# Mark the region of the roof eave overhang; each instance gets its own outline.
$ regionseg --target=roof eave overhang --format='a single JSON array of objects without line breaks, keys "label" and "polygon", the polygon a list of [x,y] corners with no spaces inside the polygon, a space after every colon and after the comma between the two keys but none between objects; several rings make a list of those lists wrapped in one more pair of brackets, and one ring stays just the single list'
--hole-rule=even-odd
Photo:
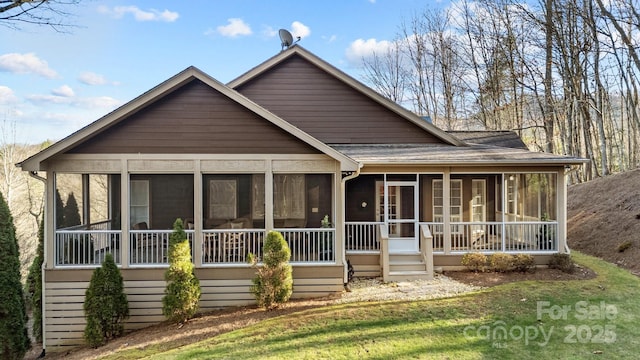
[{"label": "roof eave overhang", "polygon": [[467,160],[463,161],[437,161],[439,160],[429,161],[417,160],[413,161],[409,160],[393,161],[360,160],[363,166],[387,166],[391,167],[396,166],[436,166],[459,167],[499,166],[537,167],[544,166],[580,166],[589,162],[589,160],[582,159],[578,159],[574,161],[560,160],[530,161],[522,160],[506,160],[502,161],[498,160],[489,161],[485,160],[471,161]]}]

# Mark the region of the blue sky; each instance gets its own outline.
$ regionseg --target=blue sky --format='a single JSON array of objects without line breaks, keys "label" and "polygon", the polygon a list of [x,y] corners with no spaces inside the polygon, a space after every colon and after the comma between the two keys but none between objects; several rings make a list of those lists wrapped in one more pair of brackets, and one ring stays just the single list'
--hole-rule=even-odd
[{"label": "blue sky", "polygon": [[203,0],[181,1],[83,1],[80,5],[69,9],[74,15],[67,20],[76,26],[67,33],[58,33],[47,27],[26,27],[16,30],[0,26],[0,124],[9,127],[16,124],[15,142],[36,143],[47,139],[59,140],[139,95],[191,65],[195,66],[222,82],[226,83],[279,52],[281,44],[276,31],[284,28],[301,37],[302,46],[349,74],[360,79],[359,59],[368,52],[394,38],[402,21],[430,6],[438,6],[438,1],[428,2],[416,0],[269,1],[210,1]]}]

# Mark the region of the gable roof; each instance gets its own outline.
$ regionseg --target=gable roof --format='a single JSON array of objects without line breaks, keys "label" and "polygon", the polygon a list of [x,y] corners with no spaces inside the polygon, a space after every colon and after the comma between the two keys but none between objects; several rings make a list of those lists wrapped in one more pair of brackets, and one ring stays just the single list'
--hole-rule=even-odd
[{"label": "gable roof", "polygon": [[494,146],[513,148],[517,149],[528,150],[528,148],[521,138],[516,132],[507,130],[501,130],[493,131],[489,130],[485,131],[459,131],[446,131],[450,134],[454,135],[459,139],[471,144],[489,145]]},{"label": "gable roof", "polygon": [[341,169],[347,171],[356,171],[360,164],[285,121],[252,101],[236,91],[226,86],[195,67],[191,66],[108,114],[84,127],[16,165],[24,170],[33,171],[41,170],[40,163],[54,156],[65,152],[80,144],[103,131],[117,124],[124,119],[136,113],[170,93],[195,79],[199,80],[220,93],[311,146],[341,163]]},{"label": "gable roof", "polygon": [[370,99],[429,133],[449,145],[462,146],[467,146],[464,142],[451,135],[431,124],[425,121],[420,117],[392,101],[384,97],[370,88],[321,59],[298,45],[294,45],[269,59],[228,83],[227,85],[232,88],[237,89],[254,79],[287,60],[295,56],[301,57],[338,80],[364,95]]}]

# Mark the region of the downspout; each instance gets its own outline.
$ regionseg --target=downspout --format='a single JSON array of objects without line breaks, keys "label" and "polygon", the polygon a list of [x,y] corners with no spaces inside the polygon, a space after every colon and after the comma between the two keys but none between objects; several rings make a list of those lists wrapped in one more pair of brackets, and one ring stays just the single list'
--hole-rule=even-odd
[{"label": "downspout", "polygon": [[346,220],[346,182],[359,176],[362,167],[362,163],[358,163],[358,167],[355,172],[342,178],[341,182],[342,204],[343,209],[341,219],[343,230],[343,245],[344,251],[342,251],[343,275],[343,284],[346,286],[348,282],[348,269],[346,255],[346,240],[345,242],[346,226],[345,224]]},{"label": "downspout", "polygon": [[[42,326],[42,351],[41,356],[45,355],[46,347],[45,325],[46,319],[45,313],[46,311],[46,302],[44,301],[45,295],[45,276],[44,276],[46,265],[46,257],[45,255],[41,268],[41,308],[42,312],[41,316]],[[29,171],[29,176],[42,182],[44,186],[44,200],[43,209],[46,211],[47,206],[46,205],[47,193],[46,195],[47,187],[47,179],[39,175],[38,175],[37,171]],[[43,253],[47,255],[47,243],[46,239],[43,239]],[[44,215],[42,221],[45,221],[47,215]],[[47,231],[44,231],[43,236],[46,236]]]},{"label": "downspout", "polygon": [[[565,166],[564,177],[565,177],[564,184],[564,197],[565,201],[564,205],[565,219],[565,230],[568,225],[568,211],[566,203],[567,195],[568,191],[567,184],[567,179],[570,174],[579,170],[580,170],[580,167],[569,166]],[[566,229],[565,234],[564,249],[565,253],[571,255],[571,250],[568,245],[568,240],[566,234]]]}]

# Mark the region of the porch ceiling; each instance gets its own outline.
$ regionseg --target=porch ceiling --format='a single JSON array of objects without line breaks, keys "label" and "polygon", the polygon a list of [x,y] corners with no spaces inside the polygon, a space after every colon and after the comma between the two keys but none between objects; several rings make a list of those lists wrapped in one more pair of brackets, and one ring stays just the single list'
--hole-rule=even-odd
[{"label": "porch ceiling", "polygon": [[587,159],[510,148],[482,145],[472,145],[464,147],[452,146],[445,146],[433,144],[379,144],[357,145],[334,144],[329,146],[353,159],[364,164],[416,164],[439,165],[507,165],[511,164],[518,165],[580,165],[586,163]]}]

